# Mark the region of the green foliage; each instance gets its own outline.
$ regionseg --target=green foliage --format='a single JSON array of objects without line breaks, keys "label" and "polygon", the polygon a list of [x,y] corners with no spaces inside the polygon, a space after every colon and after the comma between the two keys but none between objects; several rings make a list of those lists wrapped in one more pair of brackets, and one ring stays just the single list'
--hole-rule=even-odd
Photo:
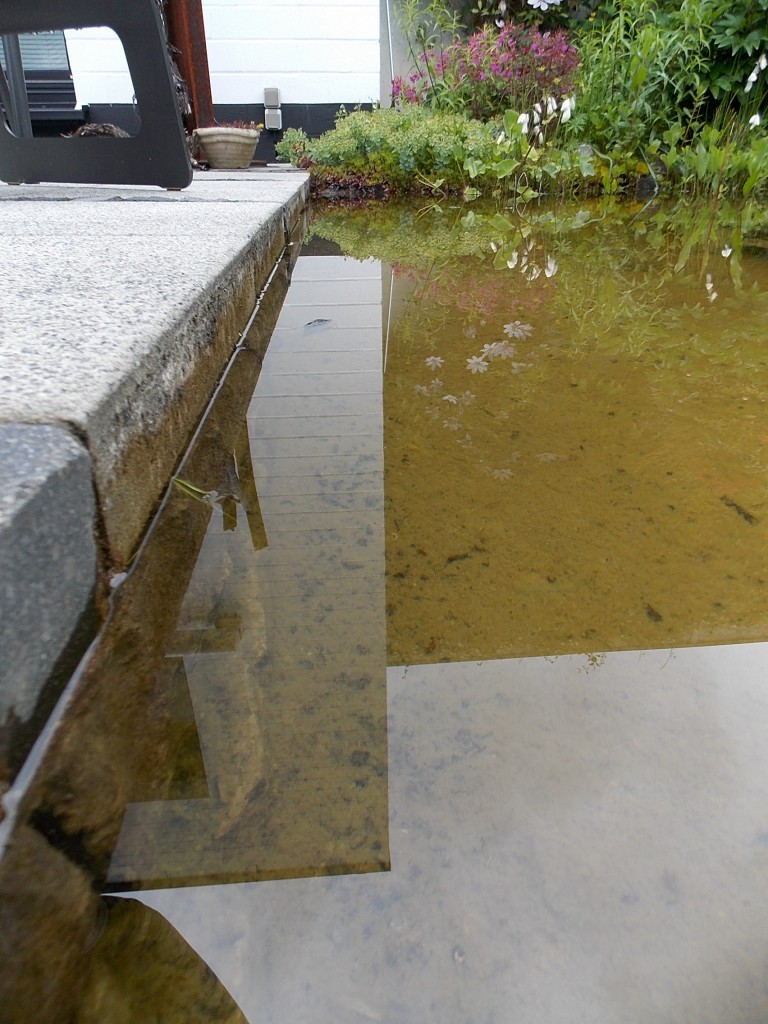
[{"label": "green foliage", "polygon": [[647,0],[617,0],[601,9],[601,15],[581,30],[578,40],[582,70],[578,93],[578,107],[570,131],[603,149],[620,147],[631,152],[662,136],[673,124],[681,122],[686,140],[699,132],[702,123],[725,119],[727,112],[737,113],[744,121],[756,108],[757,98],[743,91],[756,54],[768,48],[768,0],[684,0],[680,3],[652,3]]},{"label": "green foliage", "polygon": [[492,128],[457,114],[428,111],[412,107],[404,111],[389,109],[353,112],[338,120],[335,129],[308,143],[306,153],[318,177],[329,171],[354,175],[366,185],[385,184],[394,190],[418,190],[439,180],[439,186],[454,189],[462,187],[468,178],[462,164],[469,153],[481,158],[490,153],[493,147]]},{"label": "green foliage", "polygon": [[275,146],[275,150],[278,161],[288,162],[295,166],[304,166],[307,158],[310,140],[302,128],[287,128],[284,132],[281,140]]}]

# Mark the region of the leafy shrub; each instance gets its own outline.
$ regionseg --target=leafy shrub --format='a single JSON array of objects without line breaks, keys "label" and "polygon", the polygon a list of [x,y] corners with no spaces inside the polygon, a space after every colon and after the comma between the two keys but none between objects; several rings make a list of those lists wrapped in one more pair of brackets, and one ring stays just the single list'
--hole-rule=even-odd
[{"label": "leafy shrub", "polygon": [[512,22],[500,28],[487,25],[464,40],[458,39],[442,50],[436,46],[419,53],[419,61],[423,66],[413,71],[407,82],[397,77],[393,83],[393,99],[423,105],[435,109],[463,111],[478,119],[500,118],[508,109],[525,110],[548,94],[564,96],[572,90],[579,61],[578,54],[563,30],[542,32],[539,28]]},{"label": "leafy shrub", "polygon": [[[414,106],[402,111],[391,109],[353,112],[339,118],[334,129],[315,140],[307,140],[303,154],[305,165],[310,163],[316,178],[333,171],[351,174],[367,185],[386,184],[395,190],[417,189],[434,185],[457,188],[465,181],[463,165],[467,152],[488,156],[493,146],[493,133],[491,128],[456,114],[426,111]],[[288,149],[297,147],[291,142],[284,150],[289,157]]]},{"label": "leafy shrub", "polygon": [[648,145],[676,123],[682,123],[687,138],[698,134],[703,124],[718,119],[723,123],[727,112],[741,112],[745,121],[760,101],[743,91],[757,54],[768,47],[768,0],[742,0],[736,4],[719,0],[686,0],[653,4],[643,0],[618,0],[603,7],[599,18],[581,31],[576,41],[581,55],[581,71],[578,86],[578,111],[573,120],[570,131],[602,148],[633,150]]},{"label": "leafy shrub", "polygon": [[310,140],[302,128],[287,128],[284,132],[282,138],[275,146],[275,150],[278,161],[288,162],[295,166],[305,166],[308,160],[308,151]]}]

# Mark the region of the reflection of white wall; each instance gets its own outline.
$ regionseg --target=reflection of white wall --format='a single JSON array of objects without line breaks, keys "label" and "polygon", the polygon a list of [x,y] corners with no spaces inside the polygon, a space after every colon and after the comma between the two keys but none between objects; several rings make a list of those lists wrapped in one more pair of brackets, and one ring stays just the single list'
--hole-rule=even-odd
[{"label": "reflection of white wall", "polygon": [[[264,87],[279,87],[282,103],[357,103],[380,99],[379,0],[203,0],[213,103],[262,103]],[[130,103],[133,91],[119,40],[110,29],[99,28],[66,32],[78,103]]]}]

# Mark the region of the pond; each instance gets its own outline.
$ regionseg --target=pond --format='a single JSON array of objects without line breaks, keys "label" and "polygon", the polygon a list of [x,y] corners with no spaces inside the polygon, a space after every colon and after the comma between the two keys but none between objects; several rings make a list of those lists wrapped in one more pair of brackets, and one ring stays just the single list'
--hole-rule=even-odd
[{"label": "pond", "polygon": [[503,210],[445,204],[319,210],[307,245],[275,274],[127,578],[115,581],[109,624],[79,674],[50,742],[29,767],[1,871],[8,1021],[159,1021],[530,1024],[761,1020],[768,1013],[764,964],[768,906],[768,544],[768,336],[768,250],[762,225],[726,211],[602,205]]}]

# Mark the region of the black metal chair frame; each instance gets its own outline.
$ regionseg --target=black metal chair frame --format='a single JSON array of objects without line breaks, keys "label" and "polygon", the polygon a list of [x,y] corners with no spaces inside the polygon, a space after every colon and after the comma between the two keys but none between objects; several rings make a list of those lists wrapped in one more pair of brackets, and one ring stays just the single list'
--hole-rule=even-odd
[{"label": "black metal chair frame", "polygon": [[[14,133],[0,116],[0,179],[10,183],[55,182],[158,185],[167,189],[187,188],[192,179],[192,169],[185,134],[178,108],[163,26],[156,0],[34,0],[2,0],[0,7],[0,36],[15,35],[25,32],[105,26],[112,29],[121,40],[132,79],[140,118],[140,132],[133,137],[33,138]],[[4,82],[0,97],[10,116],[15,102]]]}]

